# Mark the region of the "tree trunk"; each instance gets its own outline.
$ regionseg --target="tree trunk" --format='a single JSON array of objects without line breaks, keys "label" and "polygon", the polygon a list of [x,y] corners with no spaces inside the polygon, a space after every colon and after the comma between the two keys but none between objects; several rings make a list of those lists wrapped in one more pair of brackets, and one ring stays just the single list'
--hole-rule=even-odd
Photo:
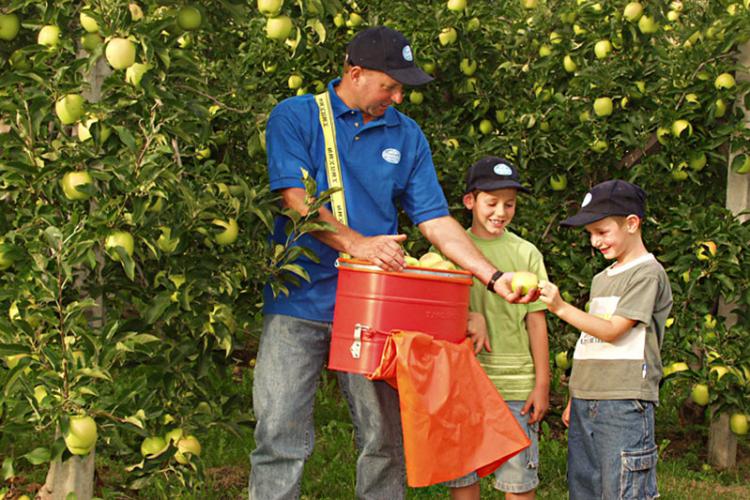
[{"label": "tree trunk", "polygon": [[59,460],[52,462],[48,472],[45,484],[38,493],[37,498],[43,500],[66,500],[68,494],[74,493],[76,500],[89,500],[93,497],[95,450],[84,457],[74,456],[63,462]]},{"label": "tree trunk", "polygon": [[729,422],[730,417],[728,413],[712,414],[709,432],[708,451],[708,460],[711,465],[718,469],[727,469],[735,467],[736,463],[737,439],[730,429]]}]

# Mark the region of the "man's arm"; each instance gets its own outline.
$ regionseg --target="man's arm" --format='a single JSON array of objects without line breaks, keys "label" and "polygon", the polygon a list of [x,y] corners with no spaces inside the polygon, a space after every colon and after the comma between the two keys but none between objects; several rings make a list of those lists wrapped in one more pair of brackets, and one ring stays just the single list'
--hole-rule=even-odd
[{"label": "man's arm", "polygon": [[613,316],[609,319],[598,317],[579,309],[563,300],[560,295],[558,287],[550,282],[540,283],[541,294],[540,299],[548,306],[548,310],[575,328],[606,342],[613,342],[633,327],[638,321],[619,316]]},{"label": "man's arm", "polygon": [[[333,227],[333,231],[317,231],[310,234],[335,250],[346,253],[356,258],[369,260],[383,269],[391,271],[401,271],[404,266],[404,255],[400,244],[406,240],[406,235],[383,235],[371,237],[366,237],[338,221],[329,209],[322,207],[319,211],[319,219]],[[310,211],[306,201],[306,191],[301,188],[287,188],[280,191],[283,206],[294,210],[304,216]]]},{"label": "man's arm", "polygon": [[[497,270],[476,247],[459,223],[450,216],[443,216],[420,223],[418,227],[424,236],[444,255],[464,269],[469,271],[483,283],[487,284]],[[494,291],[509,302],[520,303],[526,303],[536,300],[539,291],[534,290],[522,298],[520,292],[512,292],[511,284],[513,273],[507,271],[495,282]]]}]

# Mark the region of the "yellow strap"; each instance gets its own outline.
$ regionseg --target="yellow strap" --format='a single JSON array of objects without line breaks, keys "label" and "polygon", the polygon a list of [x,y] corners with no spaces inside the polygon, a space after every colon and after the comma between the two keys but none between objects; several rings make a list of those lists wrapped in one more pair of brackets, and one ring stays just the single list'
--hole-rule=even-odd
[{"label": "yellow strap", "polygon": [[331,102],[329,93],[327,91],[315,96],[315,100],[319,108],[319,117],[324,136],[325,146],[325,154],[326,170],[329,188],[341,188],[331,195],[331,204],[334,216],[342,225],[348,225],[347,218],[346,203],[343,188],[343,182],[340,164],[336,142],[336,136],[333,118]]}]

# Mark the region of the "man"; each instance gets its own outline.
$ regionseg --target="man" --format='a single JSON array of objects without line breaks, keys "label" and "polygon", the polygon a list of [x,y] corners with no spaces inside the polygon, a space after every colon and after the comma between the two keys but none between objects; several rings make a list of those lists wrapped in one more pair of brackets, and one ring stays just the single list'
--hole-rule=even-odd
[{"label": "man", "polygon": [[[411,47],[401,33],[381,25],[361,32],[349,43],[342,77],[328,84],[347,209],[348,226],[338,222],[328,208],[320,211],[320,218],[335,229],[302,238],[299,244],[313,250],[321,260],[318,264],[303,257],[296,261],[309,272],[311,282],[291,287],[288,296],[273,297],[268,286],[265,291],[264,326],[256,362],[253,395],[256,422],[256,447],[251,456],[250,499],[298,498],[303,466],[312,451],[314,436],[312,413],[317,382],[328,356],[337,276],[334,264],[339,252],[371,261],[386,270],[399,271],[405,266],[401,244],[407,237],[398,233],[398,205],[441,252],[508,300],[526,302],[535,298],[534,293],[522,298],[510,290],[511,273],[502,274],[491,265],[473,245],[459,223],[449,216],[447,203],[437,179],[428,143],[417,124],[391,106],[403,101],[404,85],[417,86],[433,80],[416,66]],[[397,392],[383,381],[370,381],[358,374],[338,373],[339,385],[347,398],[356,431],[358,449],[356,497],[394,500],[404,497],[404,466]],[[283,205],[304,214],[308,212],[301,170],[305,169],[317,184],[319,193],[328,187],[324,155],[324,136],[319,120],[319,110],[312,94],[288,98],[273,109],[266,130],[270,186],[281,194]],[[284,218],[276,220],[274,242],[285,242]]]}]

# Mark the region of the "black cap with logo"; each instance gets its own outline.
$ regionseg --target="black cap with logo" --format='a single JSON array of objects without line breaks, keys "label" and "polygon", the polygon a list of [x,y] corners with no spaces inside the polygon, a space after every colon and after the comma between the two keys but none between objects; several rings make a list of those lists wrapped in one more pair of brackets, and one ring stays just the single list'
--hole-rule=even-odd
[{"label": "black cap with logo", "polygon": [[561,222],[561,226],[584,226],[610,216],[627,216],[632,214],[645,218],[646,192],[638,186],[623,180],[609,180],[596,185],[586,194],[577,214]]},{"label": "black cap with logo", "polygon": [[400,32],[384,26],[378,26],[361,31],[350,41],[347,47],[347,60],[351,65],[384,72],[403,85],[416,86],[426,84],[434,79],[423,71],[415,64],[413,51],[407,40]]},{"label": "black cap with logo", "polygon": [[526,193],[530,191],[522,185],[516,167],[509,161],[501,157],[489,156],[481,159],[474,163],[469,169],[466,176],[466,186],[465,193],[469,193],[475,191],[490,191],[507,188],[513,188]]}]

